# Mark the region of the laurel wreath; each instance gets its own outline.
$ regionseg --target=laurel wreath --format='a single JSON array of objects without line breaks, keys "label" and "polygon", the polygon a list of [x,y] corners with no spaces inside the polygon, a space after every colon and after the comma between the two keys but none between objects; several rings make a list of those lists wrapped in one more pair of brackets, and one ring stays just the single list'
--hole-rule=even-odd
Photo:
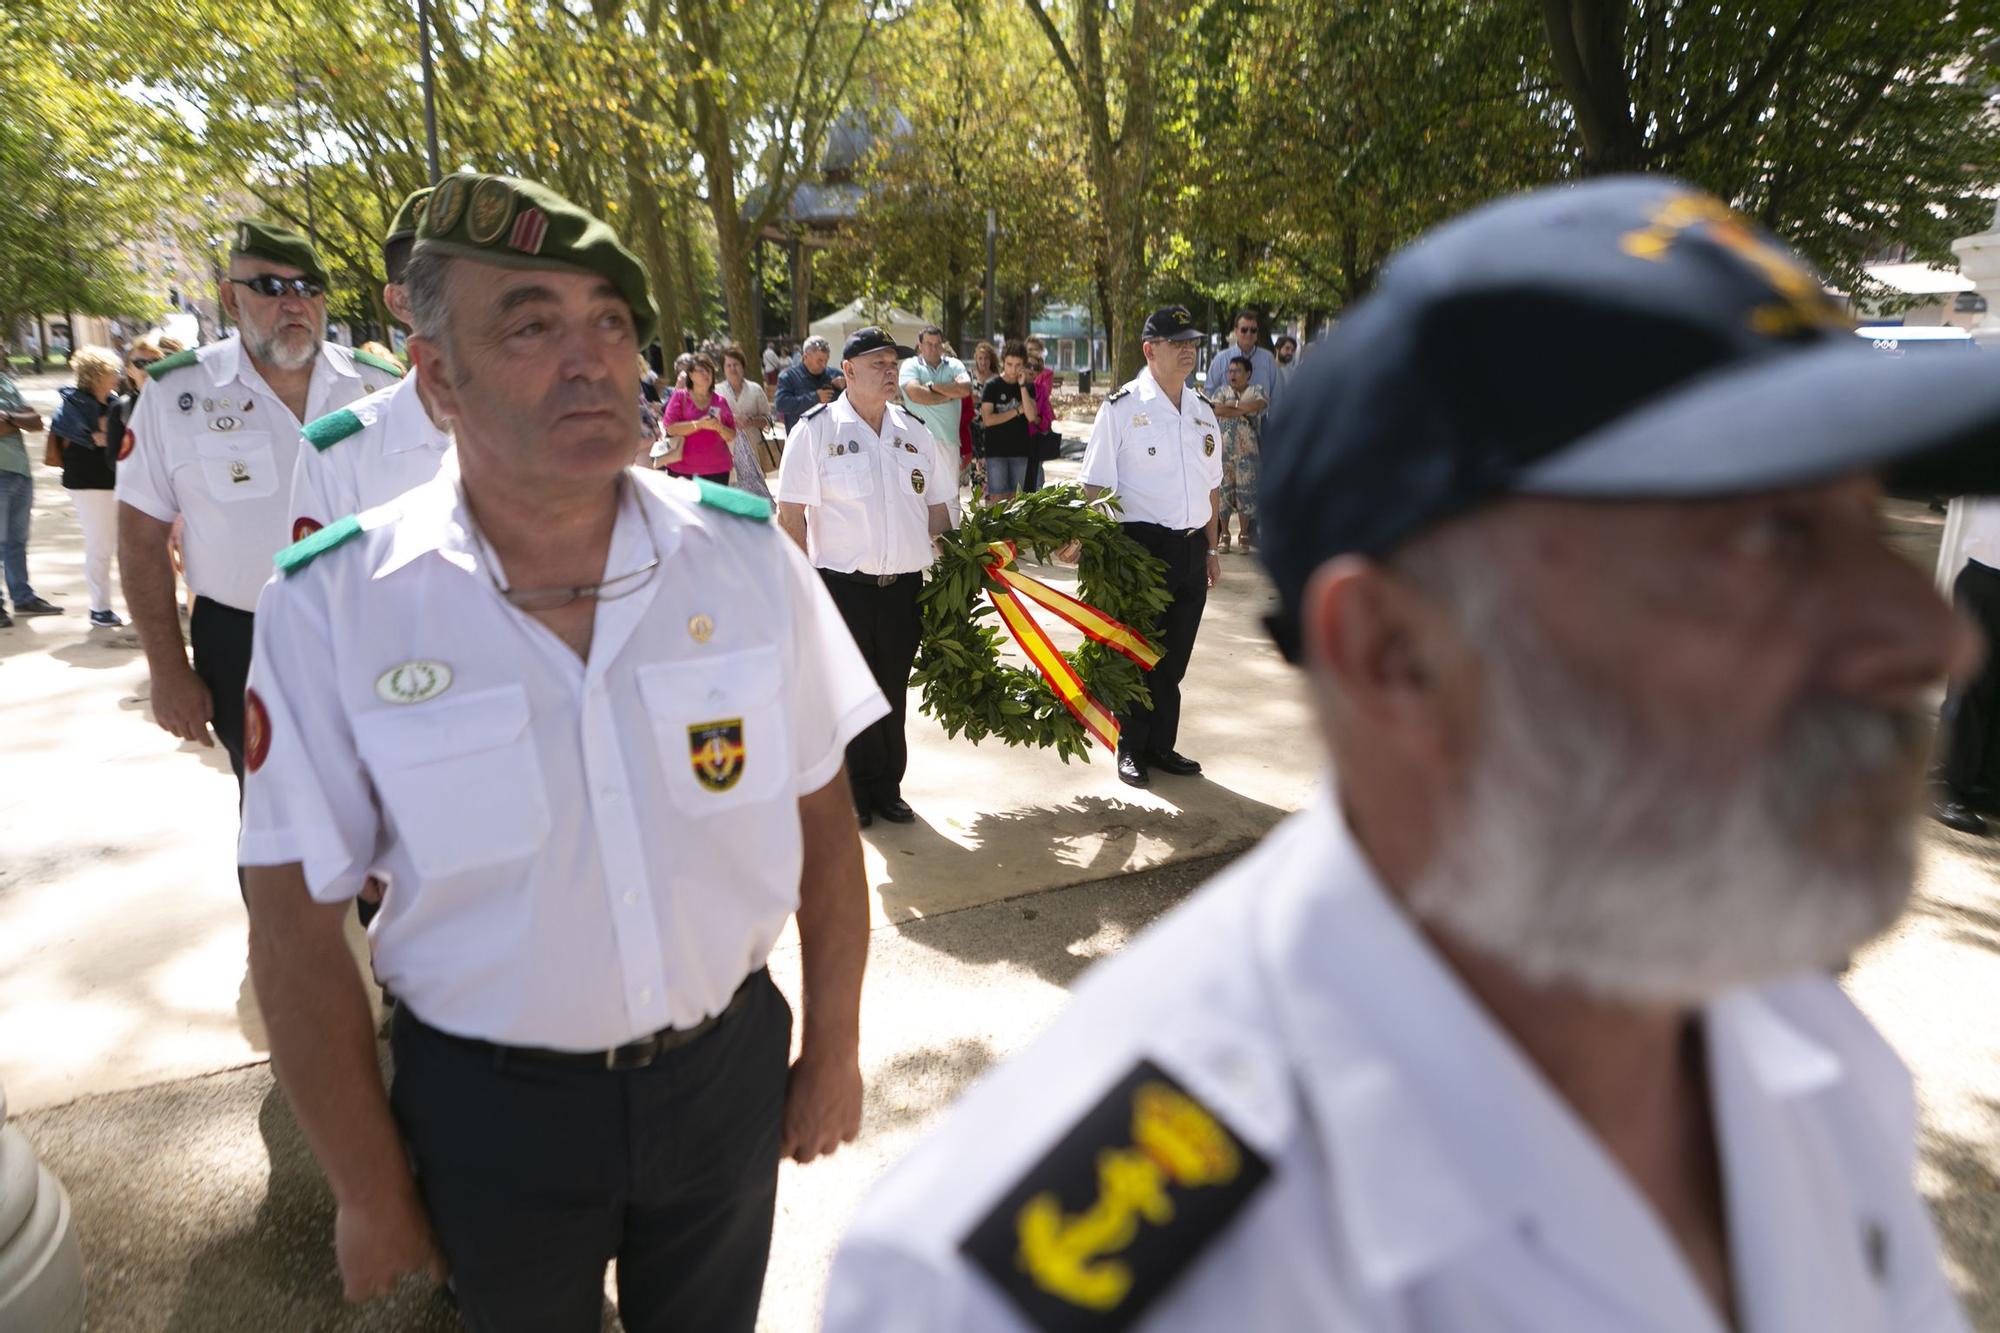
[{"label": "laurel wreath", "polygon": [[[922,690],[921,711],[936,719],[950,736],[1054,749],[1064,761],[1089,755],[1093,738],[1037,672],[999,660],[1004,630],[986,592],[991,544],[1012,541],[1021,554],[1045,562],[1070,541],[1081,542],[1077,596],[1110,617],[1149,637],[1158,617],[1171,601],[1164,583],[1165,565],[1122,532],[1115,518],[1116,497],[1106,496],[1087,506],[1077,484],[1064,484],[1017,496],[1000,505],[968,506],[958,529],[939,538],[942,550],[919,601],[923,632],[912,681]],[[1091,693],[1114,715],[1151,701],[1142,669],[1125,655],[1087,638],[1076,650],[1064,654]]]}]

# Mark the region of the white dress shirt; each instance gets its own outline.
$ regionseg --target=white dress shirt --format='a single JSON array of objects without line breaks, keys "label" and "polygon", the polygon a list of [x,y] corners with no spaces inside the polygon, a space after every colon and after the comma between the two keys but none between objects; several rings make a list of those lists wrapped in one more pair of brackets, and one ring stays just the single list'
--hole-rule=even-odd
[{"label": "white dress shirt", "polygon": [[[633,470],[609,546],[606,579],[661,562],[635,593],[598,602],[588,662],[499,594],[459,496],[454,454],[436,478],[362,518],[363,533],[269,585],[259,606],[250,688],[265,740],[249,747],[240,859],[244,865],[302,864],[310,893],[324,903],[353,898],[370,872],[384,871],[391,887],[371,927],[376,975],[426,1023],[451,1033],[515,1045],[595,1051],[718,1013],[769,950],[797,903],[803,844],[796,802],[836,777],[847,741],[888,710],[829,596],[779,528],[695,504],[696,484]],[[706,744],[718,731],[742,748],[733,766]],[[727,771],[703,778],[704,755]]]},{"label": "white dress shirt", "polygon": [[1223,466],[1219,424],[1209,404],[1191,388],[1183,387],[1177,410],[1147,368],[1103,404],[1094,422],[1082,463],[1080,481],[1117,492],[1123,521],[1148,522],[1180,531],[1204,527],[1213,513],[1211,493],[1221,486]]},{"label": "white dress shirt", "polygon": [[[130,424],[133,446],[118,468],[117,499],[163,522],[185,515],[182,550],[186,582],[197,595],[249,612],[271,572],[271,557],[291,541],[291,492],[302,423],[268,386],[234,337],[200,348],[197,364],[179,367],[156,379],[141,396]],[[313,366],[304,420],[311,421],[385,387],[391,376],[355,361],[350,350],[327,342]]]},{"label": "white dress shirt", "polygon": [[[1281,825],[1280,830],[1121,956],[1090,973],[1055,1026],[1027,1052],[986,1077],[864,1203],[834,1263],[826,1309],[829,1333],[1016,1333],[1034,1326],[959,1244],[989,1213],[1001,1218],[1014,1273],[1029,1273],[1027,1215],[995,1205],[1143,1057],[1163,1069],[1269,1164],[1269,1175],[1178,1269],[1150,1286],[1155,1299],[1129,1327],[1147,1331],[1336,1330],[1340,1333],[1722,1333],[1723,1326],[1662,1223],[1623,1172],[1382,889],[1329,799]],[[1830,977],[1807,976],[1733,993],[1704,1011],[1733,1273],[1741,1333],[1964,1333],[1967,1324],[1943,1275],[1933,1225],[1913,1184],[1915,1118],[1908,1074]],[[1175,1222],[1172,1209],[1119,1237],[1111,1227],[1081,1228],[1087,1270],[1101,1274]],[[1086,1177],[1060,1199],[1072,1218],[1103,1197]]]},{"label": "white dress shirt", "polygon": [[893,402],[885,404],[880,432],[869,429],[844,394],[803,416],[791,430],[780,464],[775,491],[777,500],[807,506],[808,553],[814,566],[837,572],[890,575],[922,571],[935,559],[928,518],[931,505],[944,506],[957,486],[957,454],[945,458],[927,427]]},{"label": "white dress shirt", "polygon": [[301,442],[291,493],[291,516],[294,539],[345,516],[380,506],[437,475],[439,464],[451,442],[450,434],[432,421],[418,393],[416,376],[410,373],[392,386],[346,406],[361,428],[319,449],[309,441]]}]

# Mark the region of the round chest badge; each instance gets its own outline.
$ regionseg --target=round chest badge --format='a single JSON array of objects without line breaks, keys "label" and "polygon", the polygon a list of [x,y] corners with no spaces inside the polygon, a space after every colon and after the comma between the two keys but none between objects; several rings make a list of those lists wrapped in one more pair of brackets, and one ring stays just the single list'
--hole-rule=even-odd
[{"label": "round chest badge", "polygon": [[316,532],[321,530],[323,525],[312,517],[301,516],[295,520],[292,529],[292,541],[297,542],[302,540]]},{"label": "round chest badge", "polygon": [[265,706],[254,689],[247,689],[245,699],[244,722],[244,758],[247,771],[254,774],[261,768],[268,754],[271,738],[270,722]]},{"label": "round chest badge", "polygon": [[182,392],[177,399],[177,406],[184,414],[191,411],[195,401],[194,395],[189,392]]},{"label": "round chest badge", "polygon": [[448,689],[453,680],[452,670],[447,664],[436,661],[411,661],[392,668],[379,678],[376,685],[376,694],[387,704],[415,704],[434,698]]}]

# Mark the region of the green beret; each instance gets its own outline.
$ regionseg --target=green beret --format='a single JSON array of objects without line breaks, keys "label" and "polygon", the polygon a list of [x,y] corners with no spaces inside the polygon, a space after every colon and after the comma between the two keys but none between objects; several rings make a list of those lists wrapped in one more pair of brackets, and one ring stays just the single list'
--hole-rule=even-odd
[{"label": "green beret", "polygon": [[651,342],[659,320],[644,267],[604,222],[539,183],[505,176],[458,173],[440,180],[418,218],[415,253],[437,252],[512,267],[593,273],[607,278],[624,297],[632,311],[641,348]]},{"label": "green beret", "polygon": [[432,193],[432,187],[425,187],[411,193],[401,204],[392,221],[384,238],[385,247],[399,240],[411,239],[416,235],[419,212]]},{"label": "green beret", "polygon": [[311,243],[299,233],[271,222],[254,219],[241,219],[234,223],[230,257],[259,258],[297,268],[308,278],[324,286],[329,282],[328,275]]}]

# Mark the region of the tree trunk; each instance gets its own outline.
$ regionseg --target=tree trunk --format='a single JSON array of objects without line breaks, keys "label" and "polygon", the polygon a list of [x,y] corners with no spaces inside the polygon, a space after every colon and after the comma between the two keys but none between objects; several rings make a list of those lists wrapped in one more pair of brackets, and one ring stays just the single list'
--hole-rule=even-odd
[{"label": "tree trunk", "polygon": [[970,363],[971,357],[960,344],[966,316],[966,299],[958,274],[952,273],[942,294],[940,322],[945,334],[945,340],[958,351],[963,359]]},{"label": "tree trunk", "polygon": [[[675,223],[673,231],[677,255],[677,267],[687,293],[688,325],[697,340],[706,339],[710,334],[708,293],[702,281],[691,239],[692,224],[685,210],[677,205],[674,212]],[[738,337],[738,346],[747,346]],[[747,280],[748,270],[746,265],[745,274]]]},{"label": "tree trunk", "polygon": [[624,149],[624,167],[629,201],[635,228],[660,314],[660,340],[663,348],[677,350],[680,344],[680,333],[685,324],[682,302],[684,290],[674,270],[660,200],[644,171],[640,147],[628,136]]}]

